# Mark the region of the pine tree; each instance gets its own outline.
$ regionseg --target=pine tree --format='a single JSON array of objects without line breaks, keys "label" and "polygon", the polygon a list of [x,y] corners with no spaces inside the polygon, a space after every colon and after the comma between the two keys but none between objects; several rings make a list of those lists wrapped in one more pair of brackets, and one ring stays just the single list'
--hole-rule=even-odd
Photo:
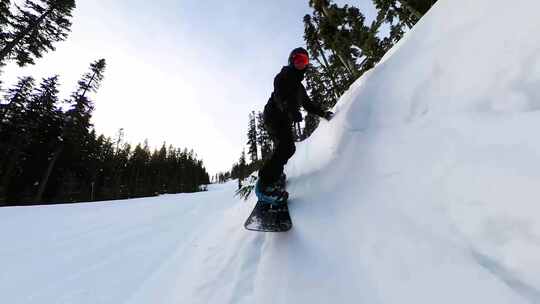
[{"label": "pine tree", "polygon": [[[371,24],[367,24],[366,19],[360,10],[353,6],[345,5],[340,7],[329,0],[309,0],[309,4],[313,9],[313,14],[304,16],[304,37],[310,56],[313,60],[313,64],[306,74],[307,89],[311,99],[321,103],[325,109],[333,107],[339,98],[359,76],[375,66],[389,49],[400,39],[408,28],[412,27],[427,10],[434,4],[436,0],[372,0],[379,11],[376,19]],[[319,119],[309,114],[305,120],[305,128],[301,134],[301,139],[310,135],[318,125]],[[380,37],[379,30],[384,23],[390,25],[390,34],[386,37]]]},{"label": "pine tree", "polygon": [[[101,59],[96,61],[90,65],[90,71],[84,74],[78,84],[78,88],[72,95],[72,108],[68,110],[65,115],[62,130],[62,135],[60,136],[55,149],[51,157],[47,168],[44,173],[40,183],[40,187],[36,196],[36,200],[41,200],[42,197],[52,172],[63,150],[68,149],[70,153],[66,153],[64,164],[78,161],[77,157],[81,157],[81,151],[84,156],[84,149],[87,143],[90,138],[89,133],[91,114],[93,110],[93,105],[90,99],[88,98],[87,93],[94,92],[98,89],[103,77],[106,65],[105,60]],[[75,172],[70,172],[70,177],[75,176]],[[76,172],[82,175],[83,172]]]},{"label": "pine tree", "polygon": [[54,144],[61,133],[62,118],[63,114],[59,106],[58,87],[58,76],[43,79],[43,80],[33,95],[30,107],[30,115],[29,120],[34,122],[32,126],[32,130],[33,137],[31,146],[27,149],[26,154],[25,176],[27,186],[26,189],[27,196],[26,200],[31,201],[36,201],[39,187],[39,183],[41,175],[46,169],[48,158],[54,150]]},{"label": "pine tree", "polygon": [[239,189],[241,188],[243,179],[246,177],[247,165],[246,159],[245,152],[243,149],[242,152],[241,156],[239,160],[238,167],[238,183],[239,183],[238,187]]},{"label": "pine tree", "polygon": [[164,142],[162,146],[159,150],[155,150],[152,156],[150,162],[153,170],[153,187],[152,192],[158,194],[167,193],[167,162],[166,164],[167,158],[167,150],[166,145]]},{"label": "pine tree", "polygon": [[19,79],[19,81],[13,89],[10,89],[5,97],[6,102],[0,104],[0,123],[3,123],[0,126],[0,132],[2,128],[7,126],[3,125],[8,123],[19,113],[24,112],[25,104],[29,102],[29,97],[33,88],[34,84],[34,79],[31,77],[24,77]]},{"label": "pine tree", "polygon": [[385,50],[387,50],[394,44],[401,39],[407,29],[412,28],[420,19],[436,2],[436,0],[373,0],[374,5],[378,11],[377,22],[382,24],[384,22],[390,26],[390,33],[389,37],[386,37],[385,46]]},{"label": "pine tree", "polygon": [[20,78],[16,86],[8,91],[6,98],[9,102],[3,106],[2,116],[0,116],[0,167],[1,171],[0,180],[0,201],[5,201],[10,183],[13,180],[17,170],[21,170],[20,158],[31,137],[27,117],[32,92],[34,88],[34,79],[31,77]]},{"label": "pine tree", "polygon": [[378,18],[382,19],[389,24],[396,24],[396,20],[400,27],[405,27],[412,28],[429,9],[435,4],[436,0],[372,0],[378,12]]},{"label": "pine tree", "polygon": [[89,152],[88,163],[90,174],[91,190],[90,201],[103,200],[112,198],[112,192],[114,171],[114,158],[115,154],[114,145],[110,138],[106,138],[102,135],[95,137],[90,146]]},{"label": "pine tree", "polygon": [[309,69],[312,70],[316,70],[316,72],[326,74],[327,78],[329,79],[330,83],[329,87],[333,96],[332,96],[335,101],[339,98],[338,87],[334,69],[331,67],[328,59],[322,44],[323,43],[321,39],[320,34],[317,28],[314,24],[311,15],[304,15],[304,25],[305,31],[304,38],[311,56],[309,56],[317,61],[319,67],[323,68],[323,72],[319,72],[319,69]]},{"label": "pine tree", "polygon": [[[313,16],[304,16],[305,34],[306,43],[311,54],[324,70],[319,72],[329,77],[333,87],[345,85],[345,89],[358,77],[375,65],[392,45],[400,39],[404,32],[403,26],[407,24],[410,28],[417,20],[409,22],[410,18],[405,21],[395,22],[393,20],[400,17],[393,8],[397,8],[400,12],[404,10],[402,4],[396,6],[391,4],[392,0],[375,0],[376,7],[380,10],[377,19],[369,25],[366,24],[366,19],[358,8],[347,5],[340,7],[328,0],[311,0],[310,4],[314,9]],[[390,37],[379,38],[379,30],[384,22],[391,24]],[[329,53],[328,58],[322,57],[322,61],[317,58],[327,52]],[[336,63],[344,70],[339,72]],[[341,81],[336,75],[343,74]],[[338,96],[340,90],[336,90]],[[329,67],[333,67],[334,71]]]},{"label": "pine tree", "polygon": [[113,180],[114,180],[114,187],[113,198],[128,198],[128,168],[130,159],[131,151],[131,145],[125,142],[122,147],[116,149]]},{"label": "pine tree", "polygon": [[354,49],[351,48],[350,38],[348,34],[348,29],[340,25],[343,23],[344,14],[343,9],[338,8],[337,5],[333,4],[328,0],[310,0],[309,3],[312,8],[314,8],[314,21],[317,22],[318,31],[327,48],[332,52],[333,57],[337,59],[342,66],[352,78],[357,78],[359,73],[353,58]]},{"label": "pine tree", "polygon": [[271,155],[272,151],[272,142],[270,136],[267,131],[264,124],[264,114],[260,111],[257,115],[257,142],[261,150],[261,158],[264,160],[268,159]]},{"label": "pine tree", "polygon": [[248,144],[248,152],[250,156],[251,162],[254,163],[258,161],[258,150],[257,146],[258,142],[257,137],[257,131],[256,120],[255,111],[251,112],[249,116],[248,139],[247,146]]},{"label": "pine tree", "polygon": [[13,16],[10,9],[11,5],[11,1],[9,0],[0,0],[0,48],[4,48],[5,44],[9,37],[8,28],[12,20]]},{"label": "pine tree", "polygon": [[322,43],[331,54],[331,58],[334,57],[350,76],[353,81],[358,77],[371,68],[380,60],[386,51],[384,44],[377,35],[382,22],[380,18],[369,26],[365,24],[367,20],[357,7],[347,5],[340,7],[328,1],[320,1],[311,0],[314,11],[311,27],[307,22],[308,20],[305,16],[306,30],[306,38],[308,38],[310,32],[316,32]]},{"label": "pine tree", "polygon": [[167,176],[167,193],[177,193],[177,187],[179,183],[179,168],[180,170],[179,163],[179,151],[170,144],[167,151],[167,165],[169,169]]},{"label": "pine tree", "polygon": [[[75,6],[75,0],[25,0],[22,7],[16,6],[17,11],[13,18],[9,32],[2,32],[7,39],[0,51],[0,62],[4,62],[8,59],[15,59],[18,65],[23,66],[27,64],[33,64],[35,58],[41,58],[45,52],[56,49],[53,44],[66,39],[70,30],[72,13]],[[9,4],[4,1],[3,7]]]},{"label": "pine tree", "polygon": [[11,201],[32,201],[39,185],[39,175],[47,164],[47,158],[53,147],[51,145],[59,135],[62,113],[58,105],[58,76],[43,79],[38,88],[33,89],[33,80],[29,78],[22,79],[17,88],[10,91],[11,97],[10,110],[5,117],[1,135],[5,139],[7,149],[2,149],[2,154],[4,154],[2,168],[3,173],[1,186],[2,190],[2,201],[7,198]]},{"label": "pine tree", "polygon": [[435,4],[437,0],[400,0],[401,5],[410,11],[410,13],[415,15],[420,18],[428,12],[431,7]]},{"label": "pine tree", "polygon": [[[348,88],[361,74],[363,62],[358,60],[363,54],[360,47],[354,43],[355,34],[361,31],[367,31],[366,27],[362,25],[363,20],[361,15],[353,16],[356,11],[348,6],[341,8],[329,1],[310,1],[310,5],[314,8],[313,15],[305,15],[304,20],[304,36],[308,50],[315,63],[310,69],[311,73],[307,76],[308,86],[311,81],[310,95],[312,99],[317,100],[313,97],[325,97],[319,102],[332,106],[336,103],[339,96],[345,92]],[[319,92],[311,92],[314,87],[318,87]]]},{"label": "pine tree", "polygon": [[129,166],[129,193],[128,197],[141,197],[146,196],[150,192],[145,180],[146,180],[148,169],[148,165],[150,157],[150,153],[147,141],[143,145],[139,144],[136,146],[130,159]]}]

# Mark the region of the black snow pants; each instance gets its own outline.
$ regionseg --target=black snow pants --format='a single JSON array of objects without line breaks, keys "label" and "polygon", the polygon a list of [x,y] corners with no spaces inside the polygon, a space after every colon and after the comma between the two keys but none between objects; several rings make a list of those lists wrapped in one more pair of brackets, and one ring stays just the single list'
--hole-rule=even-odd
[{"label": "black snow pants", "polygon": [[292,128],[292,123],[286,114],[282,113],[274,106],[272,102],[269,102],[265,107],[263,114],[265,127],[273,142],[274,148],[271,156],[263,165],[259,172],[259,178],[262,186],[267,186],[277,182],[283,172],[285,166],[288,161],[294,154],[296,150]]}]

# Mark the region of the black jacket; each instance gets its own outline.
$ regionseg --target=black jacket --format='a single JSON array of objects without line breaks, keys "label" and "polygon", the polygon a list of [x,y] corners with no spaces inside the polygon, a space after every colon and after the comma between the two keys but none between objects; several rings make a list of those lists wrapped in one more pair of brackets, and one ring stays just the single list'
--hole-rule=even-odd
[{"label": "black jacket", "polygon": [[313,103],[309,97],[304,86],[301,82],[304,78],[304,71],[300,71],[290,66],[284,66],[278,75],[277,74],[274,80],[274,90],[265,110],[271,111],[273,115],[278,119],[292,122],[296,120],[295,118],[301,117],[300,109],[301,105],[307,112],[323,117],[325,113],[323,109]]}]

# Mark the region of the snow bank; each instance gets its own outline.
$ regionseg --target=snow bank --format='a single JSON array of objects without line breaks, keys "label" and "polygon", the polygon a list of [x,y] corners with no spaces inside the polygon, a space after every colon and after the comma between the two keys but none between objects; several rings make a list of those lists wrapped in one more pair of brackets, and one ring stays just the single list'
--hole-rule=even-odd
[{"label": "snow bank", "polygon": [[[309,207],[339,214],[342,227],[355,227],[350,244],[363,244],[357,252],[359,259],[373,265],[372,279],[382,283],[406,275],[399,285],[409,287],[403,294],[393,289],[389,292],[381,291],[380,303],[392,303],[399,298],[404,302],[471,303],[488,301],[494,303],[540,302],[540,222],[537,217],[540,211],[540,141],[534,135],[540,123],[540,40],[530,37],[540,31],[540,23],[535,15],[540,6],[536,1],[454,1],[439,2],[404,39],[393,49],[376,68],[357,81],[336,106],[336,119],[328,124],[323,123],[311,139],[298,148],[298,156],[288,165],[289,175],[296,180],[294,191],[300,200],[314,203]],[[403,236],[407,228],[401,220],[402,215],[408,219],[424,237],[420,240]],[[433,238],[452,247],[438,253],[437,246],[423,246],[422,242]],[[417,263],[424,261],[436,261],[426,282],[422,278],[424,271]],[[435,291],[431,299],[419,297],[427,288]],[[403,262],[416,266],[403,272]],[[451,268],[443,269],[450,258]],[[495,294],[493,299],[479,298]],[[502,295],[518,295],[514,299]],[[453,278],[454,272],[463,272]],[[394,266],[381,268],[381,264]],[[372,247],[364,244],[373,241]]]}]

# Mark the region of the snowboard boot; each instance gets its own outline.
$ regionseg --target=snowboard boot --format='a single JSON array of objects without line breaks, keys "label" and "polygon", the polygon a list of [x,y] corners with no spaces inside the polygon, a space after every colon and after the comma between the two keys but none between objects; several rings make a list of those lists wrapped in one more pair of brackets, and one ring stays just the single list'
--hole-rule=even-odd
[{"label": "snowboard boot", "polygon": [[275,206],[279,206],[287,202],[288,196],[288,192],[278,185],[278,183],[271,185],[267,186],[261,185],[260,179],[258,180],[255,187],[255,193],[259,201]]}]

